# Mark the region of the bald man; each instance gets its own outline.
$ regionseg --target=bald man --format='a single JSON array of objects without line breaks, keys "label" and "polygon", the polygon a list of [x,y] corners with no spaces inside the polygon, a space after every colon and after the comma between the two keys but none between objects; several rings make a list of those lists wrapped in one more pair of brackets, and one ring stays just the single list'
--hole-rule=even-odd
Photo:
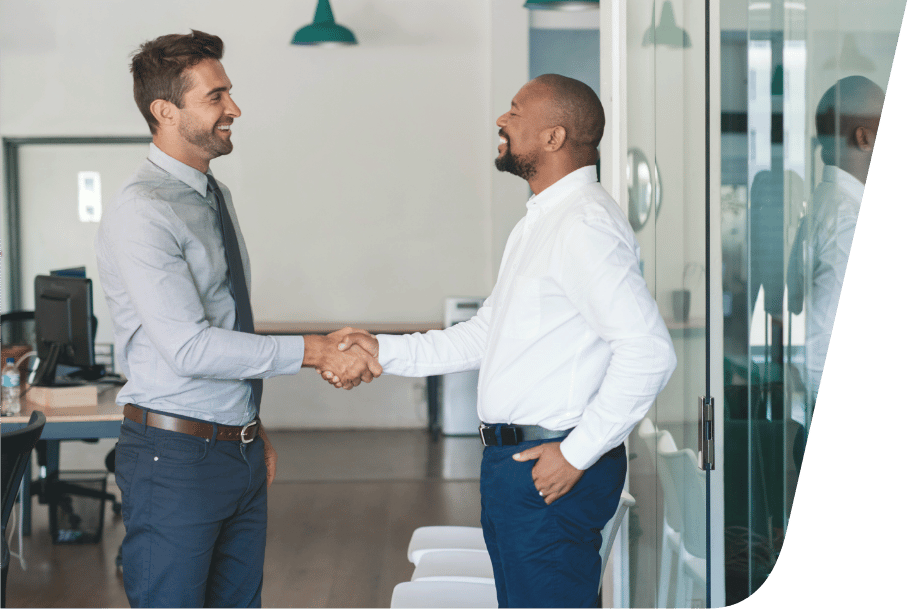
[{"label": "bald man", "polygon": [[808,271],[806,325],[806,350],[808,386],[814,401],[818,391],[843,282],[880,120],[885,94],[880,87],[863,76],[850,76],[840,80],[827,90],[818,104],[816,115],[817,138],[821,146],[821,154],[824,164],[822,180],[813,191],[809,208],[805,267]]},{"label": "bald man", "polygon": [[495,167],[526,180],[534,193],[527,204],[527,213],[510,234],[496,286],[474,318],[441,331],[403,336],[378,335],[377,344],[360,335],[347,340],[377,351],[385,373],[407,376],[424,376],[479,369],[478,413],[483,423],[479,431],[485,447],[481,469],[482,527],[493,564],[499,607],[595,607],[601,570],[601,530],[616,511],[626,474],[625,439],[667,382],[676,362],[669,334],[640,273],[639,248],[624,213],[596,180],[597,147],[604,129],[604,111],[595,93],[584,83],[558,75],[544,75],[525,85],[513,99],[510,109],[497,120],[501,141]]}]

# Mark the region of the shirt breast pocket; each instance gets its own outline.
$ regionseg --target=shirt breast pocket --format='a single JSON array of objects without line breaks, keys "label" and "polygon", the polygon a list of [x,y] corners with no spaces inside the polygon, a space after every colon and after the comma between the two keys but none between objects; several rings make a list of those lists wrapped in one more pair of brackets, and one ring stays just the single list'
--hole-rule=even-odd
[{"label": "shirt breast pocket", "polygon": [[541,307],[540,280],[537,278],[518,275],[515,279],[514,287],[510,306],[507,311],[503,326],[503,334],[509,338],[522,339],[528,339],[534,337],[539,331],[541,320]]}]

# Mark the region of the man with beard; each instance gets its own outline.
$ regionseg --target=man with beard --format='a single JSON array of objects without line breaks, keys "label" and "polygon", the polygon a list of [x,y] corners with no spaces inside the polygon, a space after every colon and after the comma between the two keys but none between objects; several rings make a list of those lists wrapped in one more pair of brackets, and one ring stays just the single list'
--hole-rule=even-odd
[{"label": "man with beard", "polygon": [[[808,271],[809,275],[801,290],[806,286],[806,355],[808,386],[812,404],[816,401],[859,213],[879,125],[885,94],[879,86],[865,77],[856,75],[842,78],[828,89],[819,101],[815,116],[817,135],[823,162],[822,180],[813,191],[806,220],[806,264],[798,266]],[[797,242],[796,254],[802,254],[801,243]],[[802,283],[796,272],[791,275]]]},{"label": "man with beard", "polygon": [[135,99],[154,136],[149,155],[119,194],[101,222],[96,242],[100,278],[112,316],[116,349],[128,381],[116,398],[125,411],[115,458],[116,481],[121,491],[126,535],[122,546],[124,587],[132,607],[260,606],[267,517],[267,489],[276,474],[276,455],[258,418],[263,378],[294,373],[304,366],[339,369],[340,385],[349,388],[382,373],[373,356],[359,349],[343,352],[336,348],[341,336],[255,336],[249,294],[250,277],[248,256],[228,189],[211,175],[209,161],[232,151],[231,130],[241,111],[231,98],[231,84],[222,65],[223,43],[219,37],[196,31],[188,35],[167,35],[143,44],[132,60]]},{"label": "man with beard", "polygon": [[[353,336],[343,344],[375,349],[385,372],[407,376],[423,376],[479,369],[478,410],[485,449],[481,468],[482,526],[492,560],[499,607],[594,607],[601,570],[600,531],[617,509],[627,470],[624,441],[667,382],[676,362],[669,334],[640,272],[639,248],[625,215],[597,181],[595,164],[604,126],[604,111],[595,93],[584,83],[559,75],[543,75],[526,84],[514,97],[510,110],[497,120],[501,140],[496,167],[525,179],[534,193],[527,204],[527,213],[509,236],[496,286],[474,318],[441,331],[403,336]],[[328,368],[322,374],[330,382],[341,382]]]}]

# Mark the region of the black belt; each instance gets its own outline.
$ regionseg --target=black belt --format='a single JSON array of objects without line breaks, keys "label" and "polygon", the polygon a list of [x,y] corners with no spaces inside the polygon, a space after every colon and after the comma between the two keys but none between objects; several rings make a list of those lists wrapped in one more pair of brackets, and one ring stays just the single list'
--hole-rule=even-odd
[{"label": "black belt", "polygon": [[[480,436],[484,446],[507,446],[516,445],[521,442],[562,438],[567,436],[573,430],[551,430],[533,425],[493,424],[481,423],[479,428]],[[502,440],[499,442],[499,435]]]},{"label": "black belt", "polygon": [[[133,404],[126,404],[124,408],[124,417],[135,422],[160,429],[182,433],[205,439],[211,439],[213,431],[213,424],[203,421],[184,419],[156,412],[148,411]],[[240,441],[245,444],[252,442],[257,436],[259,428],[259,419],[257,418],[244,426],[238,426],[218,425],[216,440],[221,441]]]}]

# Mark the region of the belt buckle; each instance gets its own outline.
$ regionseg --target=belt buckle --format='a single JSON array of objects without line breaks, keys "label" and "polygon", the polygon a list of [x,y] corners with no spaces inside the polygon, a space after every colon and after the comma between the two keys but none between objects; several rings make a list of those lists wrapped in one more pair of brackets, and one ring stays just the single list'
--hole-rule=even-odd
[{"label": "belt buckle", "polygon": [[502,443],[501,441],[502,446],[515,446],[522,440],[520,431],[517,426],[511,424],[507,425],[502,425],[500,428]]},{"label": "belt buckle", "polygon": [[481,440],[484,446],[497,446],[498,442],[495,436],[494,428],[481,423],[479,429]]},{"label": "belt buckle", "polygon": [[257,418],[243,426],[240,433],[240,441],[244,444],[250,443],[254,440],[256,436],[254,435],[248,439],[246,439],[246,434],[247,430],[253,426],[257,426],[259,423]]}]

